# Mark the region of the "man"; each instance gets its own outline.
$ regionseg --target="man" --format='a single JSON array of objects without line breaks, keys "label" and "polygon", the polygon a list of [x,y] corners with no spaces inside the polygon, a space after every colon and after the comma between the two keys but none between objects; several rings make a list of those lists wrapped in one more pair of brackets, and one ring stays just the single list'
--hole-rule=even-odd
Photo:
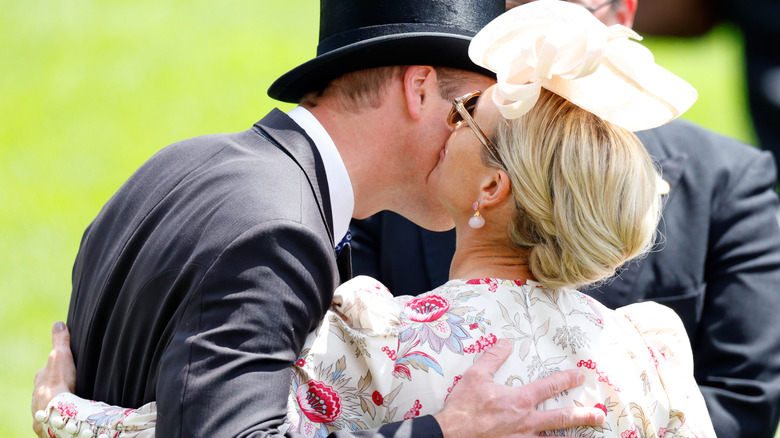
[{"label": "man", "polygon": [[[667,125],[637,134],[653,157],[657,159],[669,188],[659,229],[660,239],[656,249],[644,259],[630,264],[611,282],[586,291],[611,308],[651,299],[673,308],[685,323],[695,355],[695,375],[706,400],[718,437],[774,437],[780,413],[780,337],[773,328],[780,306],[780,231],[774,212],[778,202],[773,190],[776,179],[775,163],[769,154],[708,131],[685,121],[675,121]],[[454,233],[436,233],[423,230],[391,213],[382,213],[366,221],[352,223],[354,273],[370,275],[380,280],[395,294],[417,294],[444,283],[448,277],[449,264],[454,250]],[[631,26],[637,0],[582,0],[604,23]]]},{"label": "man", "polygon": [[[72,294],[68,320],[72,338],[70,343],[78,370],[76,394],[132,407],[157,399],[159,436],[274,436],[285,417],[291,367],[309,331],[315,328],[329,305],[336,285],[350,276],[348,244],[337,257],[334,248],[346,232],[350,217],[362,218],[389,208],[428,228],[445,229],[451,225],[448,215],[429,194],[425,183],[451,130],[445,120],[452,97],[470,90],[486,88],[493,81],[467,59],[467,46],[473,34],[504,9],[502,1],[463,0],[453,9],[447,2],[415,0],[400,1],[322,0],[319,56],[282,76],[269,88],[270,97],[302,104],[287,115],[275,110],[245,132],[192,138],[164,148],[140,168],[109,201],[84,234],[74,268]],[[467,372],[443,411],[354,436],[506,436],[604,421],[595,409],[571,409],[536,414],[535,405],[582,380],[577,373],[563,373],[531,387],[511,389],[493,383],[490,377],[511,350],[504,343]],[[56,330],[54,360],[68,331]],[[463,415],[480,409],[479,419],[462,424]],[[333,435],[352,436],[347,430]]]}]

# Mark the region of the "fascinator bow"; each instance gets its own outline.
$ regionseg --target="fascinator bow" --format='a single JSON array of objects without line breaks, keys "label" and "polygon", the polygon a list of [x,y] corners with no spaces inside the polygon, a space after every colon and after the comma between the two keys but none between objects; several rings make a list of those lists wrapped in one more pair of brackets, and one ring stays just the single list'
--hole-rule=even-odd
[{"label": "fascinator bow", "polygon": [[621,25],[606,26],[585,9],[576,4],[555,0],[539,0],[513,8],[492,21],[475,36],[469,47],[469,55],[473,62],[496,73],[498,82],[492,97],[504,117],[510,119],[520,117],[531,109],[537,101],[541,88],[545,88],[610,122],[634,131],[657,127],[677,117],[689,108],[697,98],[696,90],[688,83],[656,64],[649,49],[630,39],[642,39],[633,30]]}]

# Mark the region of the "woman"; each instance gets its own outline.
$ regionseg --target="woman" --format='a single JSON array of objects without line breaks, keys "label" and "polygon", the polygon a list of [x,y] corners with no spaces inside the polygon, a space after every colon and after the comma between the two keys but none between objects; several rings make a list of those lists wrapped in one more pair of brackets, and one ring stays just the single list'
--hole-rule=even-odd
[{"label": "woman", "polygon": [[[634,33],[621,26],[606,28],[584,9],[565,2],[543,0],[515,8],[488,25],[472,42],[470,53],[475,62],[497,72],[498,84],[480,93],[470,93],[455,100],[448,120],[455,128],[429,180],[432,189],[456,223],[457,245],[448,283],[422,296],[393,298],[381,284],[364,276],[351,280],[337,289],[331,309],[294,364],[287,421],[289,429],[307,436],[322,436],[339,429],[360,430],[415,416],[438,412],[468,366],[501,337],[511,341],[515,351],[494,378],[509,385],[522,385],[563,369],[582,369],[587,382],[539,408],[577,405],[601,407],[608,419],[601,427],[549,432],[565,436],[714,436],[704,403],[693,378],[690,346],[680,321],[672,311],[657,304],[643,303],[612,311],[571,288],[611,277],[622,264],[649,251],[660,212],[659,177],[643,146],[630,131],[656,126],[674,118],[691,105],[696,94],[688,85],[655,65],[637,45],[627,40]],[[154,436],[155,404],[135,410],[96,404],[63,392],[38,416],[55,436],[93,435]]]}]

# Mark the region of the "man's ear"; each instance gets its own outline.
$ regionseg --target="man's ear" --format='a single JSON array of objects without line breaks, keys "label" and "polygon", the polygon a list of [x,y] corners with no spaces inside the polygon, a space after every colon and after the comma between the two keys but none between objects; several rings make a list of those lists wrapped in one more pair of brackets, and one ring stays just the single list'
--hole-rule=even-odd
[{"label": "man's ear", "polygon": [[482,182],[480,189],[480,206],[485,207],[497,206],[501,204],[511,196],[511,183],[508,175],[503,169],[491,169],[486,174]]},{"label": "man's ear", "polygon": [[403,86],[407,109],[410,116],[416,120],[420,119],[424,108],[432,96],[439,94],[439,89],[437,77],[435,69],[430,66],[411,66],[406,69],[403,78]]}]

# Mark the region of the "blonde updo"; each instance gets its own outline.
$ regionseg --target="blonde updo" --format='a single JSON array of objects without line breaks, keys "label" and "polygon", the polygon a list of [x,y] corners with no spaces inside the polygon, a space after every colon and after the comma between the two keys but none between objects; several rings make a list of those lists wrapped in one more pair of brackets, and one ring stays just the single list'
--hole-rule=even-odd
[{"label": "blonde updo", "polygon": [[651,247],[660,214],[660,197],[657,190],[657,170],[642,144],[634,134],[608,122],[544,88],[533,109],[518,119],[501,121],[496,129],[496,143],[511,180],[513,196],[517,210],[509,225],[510,241],[527,256],[530,269],[539,282],[550,288],[573,287],[596,282],[613,276],[617,268],[629,260],[645,254]]}]

